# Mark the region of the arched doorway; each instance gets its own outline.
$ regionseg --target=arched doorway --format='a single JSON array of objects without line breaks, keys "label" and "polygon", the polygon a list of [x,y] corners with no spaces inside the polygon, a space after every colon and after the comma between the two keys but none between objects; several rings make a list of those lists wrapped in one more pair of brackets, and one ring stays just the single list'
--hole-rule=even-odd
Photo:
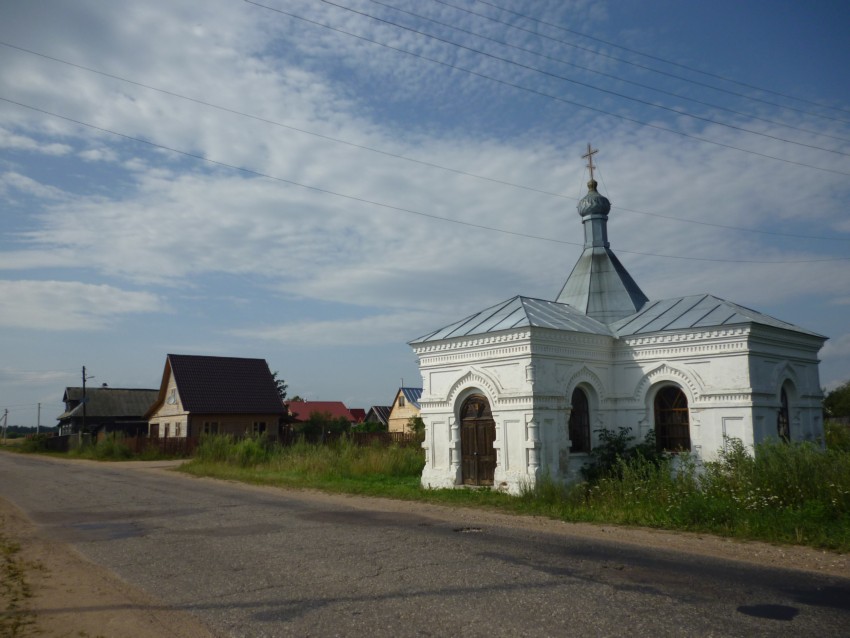
[{"label": "arched doorway", "polygon": [[690,451],[691,447],[689,428],[689,416],[687,399],[683,391],[677,386],[666,386],[658,390],[654,403],[654,412],[656,444],[658,450],[671,452]]},{"label": "arched doorway", "polygon": [[591,449],[590,426],[590,418],[589,403],[587,395],[584,390],[577,388],[572,392],[571,403],[571,410],[569,420],[569,435],[571,444],[570,451],[574,453],[588,453]]},{"label": "arched doorway", "polygon": [[777,428],[780,439],[785,442],[790,442],[790,426],[789,405],[788,394],[785,387],[782,387],[780,394],[780,407],[777,418]]},{"label": "arched doorway", "polygon": [[496,462],[496,456],[493,444],[495,440],[495,425],[489,403],[485,397],[478,395],[473,395],[465,400],[460,410],[461,434],[462,484],[480,486],[493,485]]}]

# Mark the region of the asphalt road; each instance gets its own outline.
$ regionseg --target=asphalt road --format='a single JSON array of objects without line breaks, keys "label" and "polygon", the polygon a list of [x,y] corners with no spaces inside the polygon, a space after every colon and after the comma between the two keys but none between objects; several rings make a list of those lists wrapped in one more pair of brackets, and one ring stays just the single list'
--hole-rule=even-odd
[{"label": "asphalt road", "polygon": [[534,531],[501,517],[480,525],[467,513],[433,515],[434,508],[258,488],[108,464],[83,464],[4,454],[0,455],[0,496],[16,504],[51,538],[72,544],[85,556],[175,608],[191,612],[221,636],[796,636],[850,636],[850,580],[804,572],[758,567],[748,564],[574,536],[565,531]]}]

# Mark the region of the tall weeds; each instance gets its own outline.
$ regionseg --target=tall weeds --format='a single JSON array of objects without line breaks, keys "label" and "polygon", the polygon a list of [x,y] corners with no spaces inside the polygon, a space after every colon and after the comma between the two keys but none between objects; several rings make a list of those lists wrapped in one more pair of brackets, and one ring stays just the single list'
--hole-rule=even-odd
[{"label": "tall weeds", "polygon": [[199,446],[194,459],[187,466],[188,471],[198,470],[200,466],[219,463],[242,468],[251,468],[260,473],[275,473],[284,478],[318,481],[332,481],[359,478],[374,481],[391,478],[419,478],[424,461],[421,449],[395,446],[385,447],[380,445],[358,446],[345,437],[326,445],[318,445],[300,441],[291,446],[285,447],[270,445],[262,439],[244,439],[237,442],[226,436],[205,437]]},{"label": "tall weeds", "polygon": [[566,488],[546,479],[522,495],[526,502],[535,501],[549,513],[565,519],[616,523],[710,532],[739,537],[806,544],[850,551],[850,454],[834,450],[823,450],[811,443],[766,442],[757,446],[753,456],[738,440],[730,439],[717,461],[701,465],[687,454],[666,458],[659,462],[638,455],[618,459],[612,470],[595,480]]}]

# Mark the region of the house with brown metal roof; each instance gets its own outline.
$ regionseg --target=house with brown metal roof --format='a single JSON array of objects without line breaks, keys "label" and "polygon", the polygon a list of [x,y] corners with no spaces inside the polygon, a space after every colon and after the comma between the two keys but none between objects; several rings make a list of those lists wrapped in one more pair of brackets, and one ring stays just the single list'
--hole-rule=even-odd
[{"label": "house with brown metal roof", "polygon": [[241,436],[248,434],[265,435],[273,439],[279,438],[281,420],[285,417],[286,411],[267,363],[264,359],[168,354],[166,359],[160,388],[156,401],[145,414],[148,425],[148,434],[152,437],[195,437],[207,434],[226,434]]}]

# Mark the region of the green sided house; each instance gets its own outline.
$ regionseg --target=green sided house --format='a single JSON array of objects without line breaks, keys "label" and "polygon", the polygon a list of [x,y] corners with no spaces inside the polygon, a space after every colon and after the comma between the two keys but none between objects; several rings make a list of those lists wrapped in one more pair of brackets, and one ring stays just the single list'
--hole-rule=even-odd
[{"label": "green sided house", "polygon": [[227,434],[238,436],[249,434],[264,434],[273,440],[279,437],[279,425],[286,411],[267,363],[264,359],[168,354],[157,399],[145,415],[148,425],[148,435],[155,438],[196,437],[206,434]]}]

